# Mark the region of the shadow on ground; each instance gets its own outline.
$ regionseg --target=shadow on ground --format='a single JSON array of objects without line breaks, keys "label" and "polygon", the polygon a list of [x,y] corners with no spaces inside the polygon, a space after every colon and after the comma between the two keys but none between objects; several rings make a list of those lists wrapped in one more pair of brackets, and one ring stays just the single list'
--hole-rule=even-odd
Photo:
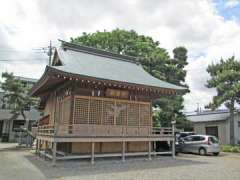
[{"label": "shadow on ground", "polygon": [[136,157],[128,158],[123,164],[119,158],[109,158],[105,159],[97,158],[94,165],[90,165],[90,160],[78,160],[58,161],[56,167],[51,166],[51,161],[41,158],[33,154],[30,155],[25,155],[26,158],[45,175],[47,179],[52,178],[58,178],[72,176],[94,175],[101,174],[114,173],[134,171],[140,171],[144,169],[154,169],[174,167],[181,166],[189,166],[194,165],[207,164],[204,162],[198,161],[198,158],[184,159],[180,159],[178,158],[174,160],[172,157],[163,156],[159,156],[155,157],[150,161],[145,159],[147,157]]}]

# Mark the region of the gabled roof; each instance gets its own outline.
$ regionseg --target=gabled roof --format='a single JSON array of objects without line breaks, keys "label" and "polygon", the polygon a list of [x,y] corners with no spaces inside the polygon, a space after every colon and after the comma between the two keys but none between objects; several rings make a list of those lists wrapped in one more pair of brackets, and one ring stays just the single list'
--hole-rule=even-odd
[{"label": "gabled roof", "polygon": [[137,86],[138,85],[142,86],[146,86],[156,88],[176,90],[185,90],[186,88],[162,81],[152,76],[144,70],[135,57],[127,56],[113,53],[106,51],[79,45],[69,43],[62,41],[62,46],[55,51],[54,56],[54,60],[52,66],[46,68],[46,71],[53,70],[57,71],[59,73],[63,73],[75,76],[79,76],[88,78],[94,78],[100,80],[112,81],[121,83],[125,83]]},{"label": "gabled roof", "polygon": [[185,89],[185,88],[168,83],[158,79],[152,76],[144,70],[134,57],[122,55],[117,54],[97,49],[73,44],[65,42],[63,42],[63,48],[59,48],[57,51],[59,58],[63,65],[64,66],[53,66],[53,68],[63,71],[75,74],[104,79],[124,82],[144,85],[164,88],[175,89]]}]

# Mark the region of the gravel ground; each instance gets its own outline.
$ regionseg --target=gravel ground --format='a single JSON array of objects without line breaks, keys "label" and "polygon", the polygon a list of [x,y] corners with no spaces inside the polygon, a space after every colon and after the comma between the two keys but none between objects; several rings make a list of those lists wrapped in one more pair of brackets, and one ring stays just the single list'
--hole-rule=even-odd
[{"label": "gravel ground", "polygon": [[240,180],[240,154],[221,153],[221,155],[217,157],[211,156],[201,156],[189,154],[181,154],[174,161],[171,157],[163,156],[159,156],[150,161],[146,160],[146,157],[135,158],[127,159],[125,163],[123,163],[118,159],[106,159],[108,160],[98,159],[95,161],[95,165],[92,166],[89,161],[78,160],[74,161],[62,161],[58,162],[56,167],[52,167],[50,162],[36,156],[28,150],[16,149],[14,145],[12,149],[8,144],[8,148],[2,148],[5,146],[0,144],[0,179],[8,180],[21,179],[25,180],[32,179],[36,180],[41,179],[70,179],[102,180],[106,179],[113,180],[160,180],[160,179],[167,180],[207,180],[211,179],[224,180]]}]

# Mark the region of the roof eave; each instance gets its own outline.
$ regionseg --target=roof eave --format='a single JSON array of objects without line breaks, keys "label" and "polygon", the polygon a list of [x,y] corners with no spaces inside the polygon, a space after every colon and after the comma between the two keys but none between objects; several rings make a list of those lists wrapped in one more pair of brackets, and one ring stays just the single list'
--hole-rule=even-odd
[{"label": "roof eave", "polygon": [[178,86],[180,87],[179,89],[171,88],[159,87],[146,85],[142,84],[138,84],[126,82],[121,81],[121,82],[119,81],[108,79],[99,78],[95,77],[89,76],[78,74],[68,72],[64,71],[61,70],[53,67],[48,67],[51,71],[58,74],[59,72],[60,76],[62,74],[64,76],[70,76],[72,78],[81,78],[97,80],[102,81],[108,81],[108,82],[124,84],[131,86],[136,86],[140,88],[151,88],[157,90],[155,89],[164,90],[162,89],[166,90],[170,90],[178,92],[187,90],[188,89]]},{"label": "roof eave", "polygon": [[42,76],[41,77],[37,82],[32,88],[30,92],[30,96],[35,96],[37,95],[37,91],[43,86],[48,79],[49,78],[50,66],[46,66],[45,70]]}]

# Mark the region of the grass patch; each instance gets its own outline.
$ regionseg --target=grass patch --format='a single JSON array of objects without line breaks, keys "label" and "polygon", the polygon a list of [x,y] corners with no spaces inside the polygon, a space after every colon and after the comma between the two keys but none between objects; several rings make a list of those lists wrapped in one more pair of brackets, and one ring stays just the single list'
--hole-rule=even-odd
[{"label": "grass patch", "polygon": [[222,145],[221,148],[223,152],[227,152],[240,153],[240,146],[236,146],[226,145]]}]

